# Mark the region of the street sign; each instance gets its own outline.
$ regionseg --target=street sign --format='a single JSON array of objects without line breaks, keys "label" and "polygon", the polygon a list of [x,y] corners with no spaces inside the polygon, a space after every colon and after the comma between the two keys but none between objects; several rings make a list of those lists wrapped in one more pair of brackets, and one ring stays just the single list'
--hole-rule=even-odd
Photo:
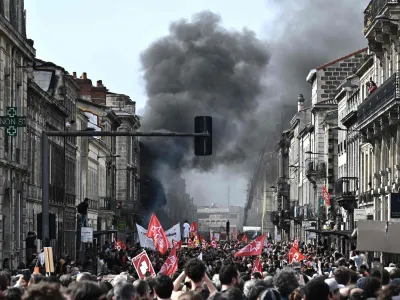
[{"label": "street sign", "polygon": [[24,116],[17,116],[17,107],[7,107],[7,115],[5,116],[0,116],[0,127],[4,127],[6,128],[6,132],[8,136],[16,136],[17,134],[17,128],[20,127],[26,127],[26,117]]},{"label": "street sign", "polygon": [[125,231],[126,227],[126,222],[124,221],[119,221],[117,226],[118,228],[118,232],[122,232]]}]

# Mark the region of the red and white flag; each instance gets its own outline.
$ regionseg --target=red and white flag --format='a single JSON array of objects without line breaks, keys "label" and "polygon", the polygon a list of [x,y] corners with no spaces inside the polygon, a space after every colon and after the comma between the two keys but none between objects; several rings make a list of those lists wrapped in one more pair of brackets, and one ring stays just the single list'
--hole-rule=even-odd
[{"label": "red and white flag", "polygon": [[152,238],[155,246],[158,251],[162,254],[164,254],[168,251],[169,247],[169,242],[164,230],[163,229],[159,221],[154,213],[153,213],[149,223],[147,234],[147,237]]},{"label": "red and white flag", "polygon": [[202,250],[206,250],[207,248],[207,244],[205,240],[203,238],[202,241]]},{"label": "red and white flag", "polygon": [[190,225],[190,233],[194,233],[198,231],[198,227],[196,222],[192,222]]},{"label": "red and white flag", "polygon": [[145,250],[132,259],[132,264],[133,264],[138,275],[141,279],[148,277],[145,275],[149,274],[153,277],[157,276],[156,275],[156,274],[151,263],[149,258]]},{"label": "red and white flag", "polygon": [[331,205],[330,202],[330,194],[327,187],[325,186],[323,186],[322,189],[322,198],[324,199],[325,205],[329,206]]},{"label": "red and white flag", "polygon": [[218,248],[217,242],[213,239],[211,242],[211,247],[212,247],[216,249]]},{"label": "red and white flag", "polygon": [[261,236],[252,241],[247,245],[234,254],[234,257],[251,256],[257,256],[262,254],[263,247],[265,238],[266,238],[265,234]]},{"label": "red and white flag", "polygon": [[175,249],[176,247],[176,250],[181,250],[181,249],[183,242],[181,241],[178,242],[174,240],[172,240],[172,245]]},{"label": "red and white flag", "polygon": [[297,236],[295,240],[294,239],[293,247],[297,249],[298,251],[299,247],[299,242]]},{"label": "red and white flag", "polygon": [[195,244],[191,238],[188,239],[188,244],[187,244],[189,248],[194,248],[195,246]]},{"label": "red and white flag", "polygon": [[263,275],[262,268],[262,266],[261,261],[259,257],[258,256],[254,263],[252,271],[252,274],[257,273],[261,273],[259,274]]},{"label": "red and white flag", "polygon": [[177,270],[178,266],[178,259],[176,253],[176,249],[177,248],[173,247],[171,252],[167,259],[163,265],[159,273],[163,274],[167,276],[174,274]]},{"label": "red and white flag", "polygon": [[296,249],[297,248],[292,247],[289,252],[288,255],[288,260],[289,264],[290,264],[294,262],[299,262],[303,260],[306,260],[306,256],[304,255]]},{"label": "red and white flag", "polygon": [[123,242],[118,238],[117,242],[116,242],[114,247],[116,250],[120,250],[125,251],[126,249],[127,248],[125,243]]},{"label": "red and white flag", "polygon": [[241,241],[245,243],[249,243],[248,238],[246,234],[244,234]]}]

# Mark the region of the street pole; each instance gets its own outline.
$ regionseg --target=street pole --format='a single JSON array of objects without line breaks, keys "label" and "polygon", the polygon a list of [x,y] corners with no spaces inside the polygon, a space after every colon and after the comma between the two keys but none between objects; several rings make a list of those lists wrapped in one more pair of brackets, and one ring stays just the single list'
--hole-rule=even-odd
[{"label": "street pole", "polygon": [[201,133],[188,133],[166,132],[120,132],[98,131],[90,131],[85,131],[42,131],[41,139],[42,163],[42,242],[44,247],[49,246],[50,239],[49,238],[49,166],[49,136],[59,136],[64,137],[73,136],[71,137],[86,136],[88,137],[93,136],[132,136],[163,137],[208,137],[211,135],[207,132]]},{"label": "street pole", "polygon": [[42,155],[42,247],[48,247],[50,239],[49,238],[49,141],[48,136],[44,130],[41,137]]}]

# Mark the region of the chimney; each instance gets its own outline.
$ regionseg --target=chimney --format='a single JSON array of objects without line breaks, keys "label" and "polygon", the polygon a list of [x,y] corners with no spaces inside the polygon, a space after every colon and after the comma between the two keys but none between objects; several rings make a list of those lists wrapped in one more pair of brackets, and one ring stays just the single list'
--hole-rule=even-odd
[{"label": "chimney", "polygon": [[97,83],[97,87],[103,87],[102,80],[98,80]]},{"label": "chimney", "polygon": [[73,72],[73,78],[76,79],[77,77],[77,73],[75,72]]},{"label": "chimney", "polygon": [[299,112],[304,109],[304,102],[305,100],[302,94],[301,93],[298,97],[298,112]]},{"label": "chimney", "polygon": [[82,79],[87,79],[87,74],[85,71],[82,75]]}]

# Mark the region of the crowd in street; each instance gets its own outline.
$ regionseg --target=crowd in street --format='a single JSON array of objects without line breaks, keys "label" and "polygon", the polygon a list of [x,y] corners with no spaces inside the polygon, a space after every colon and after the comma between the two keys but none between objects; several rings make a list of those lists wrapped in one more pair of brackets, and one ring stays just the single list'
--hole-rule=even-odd
[{"label": "crowd in street", "polygon": [[[26,270],[20,270],[13,276],[7,269],[0,272],[0,299],[69,299],[73,300],[94,299],[110,299],[123,300],[127,299],[148,300],[156,299],[203,300],[209,299],[230,300],[270,300],[288,299],[292,300],[359,299],[400,299],[400,268],[393,264],[385,268],[368,261],[364,253],[354,252],[348,258],[333,249],[327,249],[321,244],[317,246],[301,243],[296,240],[289,242],[275,242],[266,240],[261,249],[256,249],[255,239],[248,242],[220,241],[212,246],[208,244],[191,248],[186,245],[176,246],[162,254],[158,251],[145,249],[154,271],[153,275],[150,269],[142,276],[135,266],[132,259],[145,251],[139,244],[121,249],[114,243],[106,242],[101,248],[96,269],[88,257],[88,262],[71,261],[67,256],[58,262],[55,274],[46,274],[44,268],[34,268],[41,264],[35,259]],[[170,259],[172,252],[176,253],[176,268],[163,267]],[[249,255],[250,251],[258,255]]]}]

